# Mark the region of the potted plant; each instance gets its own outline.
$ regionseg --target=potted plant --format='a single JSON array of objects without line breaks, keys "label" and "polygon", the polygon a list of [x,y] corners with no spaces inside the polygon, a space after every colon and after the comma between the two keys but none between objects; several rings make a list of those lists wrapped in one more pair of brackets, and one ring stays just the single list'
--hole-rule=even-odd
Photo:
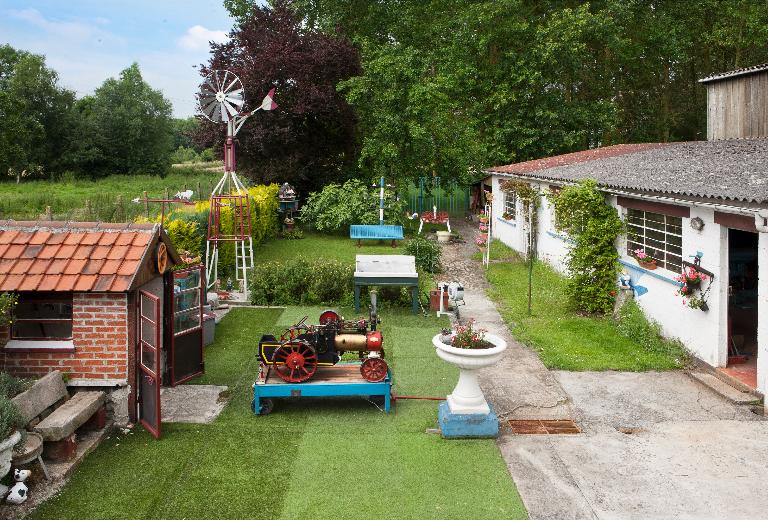
[{"label": "potted plant", "polygon": [[679,275],[674,278],[681,283],[690,288],[696,288],[700,286],[703,281],[706,281],[710,278],[705,274],[700,272],[694,267],[688,267]]},{"label": "potted plant", "polygon": [[15,403],[5,395],[0,395],[0,479],[4,477],[9,471],[11,466],[12,451],[14,447],[21,439],[21,433],[19,430],[23,425],[23,419]]},{"label": "potted plant", "polygon": [[482,233],[486,233],[488,232],[488,228],[487,223],[480,223],[479,227],[479,231]]},{"label": "potted plant", "polygon": [[476,245],[481,249],[485,248],[485,247],[487,243],[487,234],[483,235],[478,235],[475,240]]},{"label": "potted plant", "polygon": [[287,231],[293,230],[295,222],[294,219],[290,217],[286,217],[284,220],[284,224]]},{"label": "potted plant", "polygon": [[648,270],[655,270],[657,267],[656,260],[645,252],[644,249],[637,249],[633,251],[634,255],[640,266]]},{"label": "potted plant", "polygon": [[687,300],[683,298],[683,305],[686,305],[690,308],[694,309],[698,309],[704,312],[710,310],[706,301],[705,296],[699,296],[691,295]]},{"label": "potted plant", "polygon": [[479,221],[481,224],[485,224],[487,223],[489,219],[487,215],[483,212],[481,212],[479,217]]},{"label": "potted plant", "polygon": [[498,336],[489,333],[485,330],[476,328],[474,320],[470,320],[468,324],[456,326],[452,331],[445,330],[433,337],[432,342],[438,356],[445,361],[458,367],[460,371],[458,383],[451,394],[446,397],[451,414],[490,414],[490,408],[485,399],[477,380],[477,370],[495,364],[502,356],[507,347],[505,340]]},{"label": "potted plant", "polygon": [[513,219],[513,217],[512,213],[508,212],[504,212],[502,216],[503,219],[508,221]]}]

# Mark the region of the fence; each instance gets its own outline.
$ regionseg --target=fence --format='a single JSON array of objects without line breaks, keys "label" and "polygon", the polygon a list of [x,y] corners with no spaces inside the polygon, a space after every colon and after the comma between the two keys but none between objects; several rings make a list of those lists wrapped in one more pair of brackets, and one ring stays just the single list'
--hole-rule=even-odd
[{"label": "fence", "polygon": [[436,205],[438,211],[446,211],[452,215],[462,216],[469,210],[470,200],[470,187],[462,186],[454,181],[442,183],[440,177],[421,177],[417,185],[412,185],[408,192],[409,212],[420,212],[430,210]]}]

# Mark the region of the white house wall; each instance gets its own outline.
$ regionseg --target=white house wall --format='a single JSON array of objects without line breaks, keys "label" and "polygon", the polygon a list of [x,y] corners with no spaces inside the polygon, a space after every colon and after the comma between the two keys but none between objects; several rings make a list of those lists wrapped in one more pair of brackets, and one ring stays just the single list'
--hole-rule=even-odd
[{"label": "white house wall", "polygon": [[764,395],[768,395],[768,319],[765,317],[768,316],[768,232],[759,232],[758,253],[758,334],[757,380],[758,388]]},{"label": "white house wall", "polygon": [[[623,267],[630,275],[634,285],[638,286],[635,299],[648,317],[660,324],[666,337],[679,338],[694,355],[713,366],[725,366],[727,361],[726,339],[727,335],[727,317],[723,305],[727,305],[728,263],[727,240],[727,230],[714,222],[714,211],[705,207],[691,207],[690,218],[682,218],[682,239],[684,260],[693,261],[686,256],[702,252],[702,267],[716,274],[708,299],[709,312],[684,307],[681,296],[676,293],[679,285],[673,278],[679,274],[662,268],[651,271],[639,267],[636,260],[626,254],[626,238],[620,238],[617,245]],[[565,272],[565,260],[569,246],[568,237],[555,230],[551,205],[544,197],[539,211],[538,238],[538,253],[540,258],[561,272]],[[516,226],[502,221],[503,199],[499,183],[505,177],[493,176],[494,203],[494,223],[493,236],[518,252],[525,252],[524,228],[518,219]],[[768,269],[766,261],[760,261],[762,309],[768,308]],[[690,228],[690,219],[699,216],[706,224],[700,232]],[[762,345],[767,349],[768,323],[761,323]],[[626,210],[618,205],[616,196],[609,196],[608,200],[624,218]],[[761,234],[761,259],[766,258],[767,239]],[[762,355],[759,359],[768,367],[768,355]],[[544,192],[549,185],[534,182]],[[764,389],[766,384],[764,380],[759,387]]]}]

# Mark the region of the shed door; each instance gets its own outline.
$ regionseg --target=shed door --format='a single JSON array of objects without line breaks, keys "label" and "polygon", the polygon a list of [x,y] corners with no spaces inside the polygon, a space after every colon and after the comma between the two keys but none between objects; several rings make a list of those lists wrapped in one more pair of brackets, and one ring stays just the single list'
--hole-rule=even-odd
[{"label": "shed door", "polygon": [[169,322],[170,358],[170,384],[174,386],[190,379],[204,372],[203,346],[203,318],[202,305],[205,287],[204,278],[204,266],[201,265],[173,272],[172,277],[172,286],[173,294],[166,300],[170,302]]},{"label": "shed door", "polygon": [[140,423],[156,438],[160,438],[161,432],[160,390],[161,384],[160,335],[160,319],[161,313],[159,297],[145,291],[139,291],[139,349],[138,362],[139,390],[138,401],[139,411],[138,415]]}]

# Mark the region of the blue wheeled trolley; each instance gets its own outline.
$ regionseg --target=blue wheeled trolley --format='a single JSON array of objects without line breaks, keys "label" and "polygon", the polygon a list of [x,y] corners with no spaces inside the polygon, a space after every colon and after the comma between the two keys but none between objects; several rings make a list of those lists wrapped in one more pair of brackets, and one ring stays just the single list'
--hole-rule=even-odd
[{"label": "blue wheeled trolley", "polygon": [[384,410],[387,414],[390,410],[391,404],[392,374],[388,368],[386,378],[380,382],[368,382],[361,375],[359,363],[341,363],[333,366],[319,367],[311,380],[299,383],[286,382],[275,374],[269,367],[262,365],[261,369],[265,377],[261,377],[253,384],[254,396],[252,403],[252,409],[256,415],[264,415],[271,412],[273,405],[272,398],[309,397],[366,396],[383,397]]}]

